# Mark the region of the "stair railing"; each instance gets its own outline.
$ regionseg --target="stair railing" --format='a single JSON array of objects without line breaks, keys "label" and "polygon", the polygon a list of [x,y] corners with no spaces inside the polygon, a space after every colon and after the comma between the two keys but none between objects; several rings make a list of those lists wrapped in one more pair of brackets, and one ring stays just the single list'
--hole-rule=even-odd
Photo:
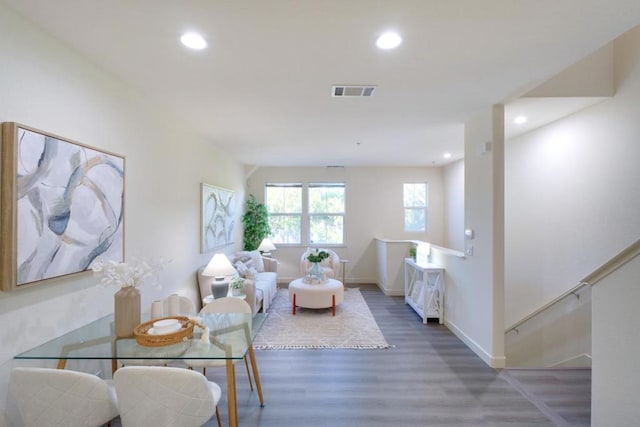
[{"label": "stair railing", "polygon": [[575,286],[558,297],[543,305],[525,317],[511,325],[505,329],[505,333],[513,331],[519,333],[518,328],[529,320],[535,317],[539,314],[545,311],[559,302],[563,300],[567,297],[572,295],[579,299],[580,299],[580,295],[579,291],[583,288],[590,285],[587,281],[581,281]]},{"label": "stair railing", "polygon": [[575,286],[558,297],[536,309],[530,314],[506,328],[505,333],[513,331],[519,333],[518,328],[527,321],[553,306],[571,295],[573,295],[579,299],[580,295],[579,290],[586,286],[594,285],[602,279],[610,274],[632,259],[640,253],[640,238],[606,262],[584,278]]}]

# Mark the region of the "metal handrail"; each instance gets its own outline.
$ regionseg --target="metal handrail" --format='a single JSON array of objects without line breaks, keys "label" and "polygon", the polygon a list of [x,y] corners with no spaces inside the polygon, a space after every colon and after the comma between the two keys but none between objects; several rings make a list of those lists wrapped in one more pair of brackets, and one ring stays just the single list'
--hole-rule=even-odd
[{"label": "metal handrail", "polygon": [[568,296],[573,294],[575,296],[579,299],[579,294],[576,292],[580,289],[590,284],[590,283],[582,281],[572,288],[551,301],[543,305],[537,309],[527,316],[505,329],[505,334],[513,330],[517,330],[518,327],[547,309],[554,305]]},{"label": "metal handrail", "polygon": [[627,262],[640,254],[640,238],[634,242],[587,276],[574,287],[546,304],[540,307],[527,316],[505,329],[505,333],[515,330],[521,325],[527,321],[571,294],[575,295],[579,300],[579,295],[575,292],[586,285],[594,285],[609,274],[616,270]]}]

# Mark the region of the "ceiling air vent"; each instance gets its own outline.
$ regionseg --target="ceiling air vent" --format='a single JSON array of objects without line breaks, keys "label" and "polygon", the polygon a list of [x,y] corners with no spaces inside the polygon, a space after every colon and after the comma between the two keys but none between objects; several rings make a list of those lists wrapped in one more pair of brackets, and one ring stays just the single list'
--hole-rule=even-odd
[{"label": "ceiling air vent", "polygon": [[370,85],[336,85],[332,87],[332,97],[368,97],[372,95],[376,86]]}]

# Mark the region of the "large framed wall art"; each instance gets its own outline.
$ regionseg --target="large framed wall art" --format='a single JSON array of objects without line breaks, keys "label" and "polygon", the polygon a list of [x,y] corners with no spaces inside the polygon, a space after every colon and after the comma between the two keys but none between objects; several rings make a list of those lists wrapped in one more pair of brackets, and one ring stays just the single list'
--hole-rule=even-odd
[{"label": "large framed wall art", "polygon": [[2,124],[1,174],[2,184],[0,225],[2,236],[0,243],[0,277],[2,290],[7,291],[39,283],[45,280],[85,271],[95,259],[124,261],[125,158],[117,155],[13,122],[6,122]]},{"label": "large framed wall art", "polygon": [[201,186],[201,253],[210,252],[219,247],[234,243],[235,213],[234,191],[229,190],[202,183]]}]

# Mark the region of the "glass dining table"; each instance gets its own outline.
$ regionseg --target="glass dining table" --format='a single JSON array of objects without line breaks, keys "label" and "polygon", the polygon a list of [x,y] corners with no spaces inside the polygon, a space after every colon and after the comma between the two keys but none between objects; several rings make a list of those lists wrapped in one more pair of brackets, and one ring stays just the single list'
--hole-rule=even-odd
[{"label": "glass dining table", "polygon": [[193,336],[175,344],[153,347],[139,344],[135,337],[120,338],[115,336],[113,324],[113,314],[103,317],[25,352],[13,357],[19,360],[58,360],[57,366],[60,370],[65,368],[68,360],[110,360],[112,373],[116,371],[120,365],[133,364],[159,365],[181,361],[188,366],[190,360],[224,360],[226,367],[227,393],[229,425],[233,427],[238,426],[235,371],[234,362],[244,359],[245,355],[249,356],[260,404],[264,407],[264,402],[258,369],[252,344],[255,337],[265,321],[267,314],[258,312],[255,316],[244,313],[202,313],[188,317],[194,317],[209,330],[209,339],[202,338],[202,328],[196,327]]}]

